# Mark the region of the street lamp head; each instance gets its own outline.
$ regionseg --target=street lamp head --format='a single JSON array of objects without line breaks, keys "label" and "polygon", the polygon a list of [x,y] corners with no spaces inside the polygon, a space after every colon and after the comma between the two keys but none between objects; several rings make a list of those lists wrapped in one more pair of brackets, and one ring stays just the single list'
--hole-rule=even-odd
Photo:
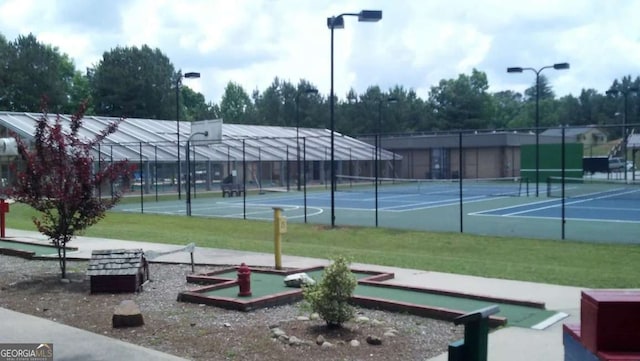
[{"label": "street lamp head", "polygon": [[319,91],[315,88],[311,87],[312,88],[306,88],[304,91],[305,94],[317,94],[318,92]]},{"label": "street lamp head", "polygon": [[359,22],[379,22],[382,18],[382,10],[363,10],[358,13],[345,13],[340,15],[327,18],[327,25],[329,29],[344,29],[344,16],[357,16]]},{"label": "street lamp head", "polygon": [[614,96],[618,94],[619,91],[616,89],[610,89],[605,92],[607,96],[608,95],[614,95]]},{"label": "street lamp head", "polygon": [[640,88],[635,86],[632,86],[627,89],[628,92],[634,92],[636,93],[640,91]]},{"label": "street lamp head", "polygon": [[188,72],[184,74],[184,78],[200,78],[200,73],[198,72]]},{"label": "street lamp head", "polygon": [[523,72],[523,68],[521,67],[508,67],[507,70],[508,73],[521,73]]},{"label": "street lamp head", "polygon": [[376,22],[382,19],[382,11],[380,10],[362,10],[358,15],[358,21],[361,22]]},{"label": "street lamp head", "polygon": [[398,98],[394,97],[388,97],[387,102],[391,103],[395,103],[398,102]]},{"label": "street lamp head", "polygon": [[339,16],[335,16],[327,18],[327,25],[329,29],[343,29],[344,27],[344,19],[342,15]]},{"label": "street lamp head", "polygon": [[561,70],[568,69],[570,68],[570,64],[565,62],[566,63],[557,63],[553,65],[553,68],[557,70]]}]

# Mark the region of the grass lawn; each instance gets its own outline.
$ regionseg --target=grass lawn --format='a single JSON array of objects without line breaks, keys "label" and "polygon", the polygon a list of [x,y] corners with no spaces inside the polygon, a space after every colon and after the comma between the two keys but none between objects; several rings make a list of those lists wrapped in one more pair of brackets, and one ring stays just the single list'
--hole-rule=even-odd
[{"label": "grass lawn", "polygon": [[[330,258],[337,255],[349,256],[355,262],[499,278],[596,288],[640,288],[638,269],[640,262],[640,245],[595,244],[569,241],[495,237],[453,233],[440,233],[354,227],[327,228],[323,226],[290,223],[282,244],[283,254],[321,258]],[[84,235],[88,236],[176,244],[194,242],[199,246],[273,253],[273,223],[240,220],[110,212],[105,218],[89,229]],[[37,214],[28,206],[13,204],[5,222],[9,228],[35,230],[31,217]]]}]

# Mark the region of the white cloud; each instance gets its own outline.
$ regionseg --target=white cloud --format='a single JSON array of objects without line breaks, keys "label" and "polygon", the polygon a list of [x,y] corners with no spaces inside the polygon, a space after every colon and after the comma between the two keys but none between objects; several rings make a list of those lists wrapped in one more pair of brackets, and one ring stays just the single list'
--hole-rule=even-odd
[{"label": "white cloud", "polygon": [[358,23],[354,17],[345,18],[345,29],[335,30],[335,88],[337,96],[343,96],[352,87],[361,93],[374,84],[386,90],[396,85],[415,89],[420,97],[427,98],[429,89],[443,79],[455,78],[461,73],[469,74],[474,67],[487,73],[491,91],[510,89],[520,91],[533,84],[534,74],[506,74],[507,66],[527,66],[537,68],[559,62],[571,62],[571,70],[546,73],[557,95],[578,94],[582,88],[593,88],[602,92],[617,78],[627,75],[637,76],[640,62],[640,24],[633,19],[640,11],[640,2],[629,0],[606,2],[591,0],[552,0],[509,2],[498,0],[471,1],[415,0],[394,1],[360,0],[347,3],[327,3],[308,0],[241,0],[235,1],[213,0],[118,0],[90,2],[82,0],[0,0],[0,32],[9,40],[32,32],[41,41],[56,46],[71,57],[80,71],[97,63],[104,52],[118,46],[139,46],[146,44],[165,53],[177,69],[200,72],[203,78],[190,80],[184,84],[204,93],[208,101],[219,102],[226,84],[231,81],[241,84],[248,93],[267,88],[276,77],[296,83],[302,78],[316,85],[322,94],[328,95],[330,86],[330,32],[326,25],[326,17],[367,9],[383,9],[383,20],[377,23]]}]

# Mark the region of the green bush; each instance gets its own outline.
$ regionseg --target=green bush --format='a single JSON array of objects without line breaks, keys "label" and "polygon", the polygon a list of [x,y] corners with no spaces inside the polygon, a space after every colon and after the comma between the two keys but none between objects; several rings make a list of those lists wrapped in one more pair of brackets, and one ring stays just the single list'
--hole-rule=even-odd
[{"label": "green bush", "polygon": [[320,316],[326,322],[328,327],[339,327],[354,316],[354,309],[348,303],[353,294],[357,281],[349,267],[349,261],[343,257],[337,257],[325,270],[322,279],[314,285],[305,286],[303,290],[304,299],[308,302],[314,312],[317,312]]}]

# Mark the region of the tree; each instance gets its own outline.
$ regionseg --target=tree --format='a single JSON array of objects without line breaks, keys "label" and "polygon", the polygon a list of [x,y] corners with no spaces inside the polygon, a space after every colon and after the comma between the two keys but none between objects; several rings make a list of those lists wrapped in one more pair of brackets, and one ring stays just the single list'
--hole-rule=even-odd
[{"label": "tree", "polygon": [[102,198],[98,197],[98,190],[101,185],[116,181],[119,177],[131,177],[132,169],[127,161],[113,162],[101,162],[104,167],[97,169],[92,154],[93,148],[110,134],[117,130],[119,122],[112,123],[93,138],[88,140],[79,134],[86,107],[84,103],[73,116],[66,132],[59,115],[51,120],[44,105],[42,116],[37,120],[32,150],[27,142],[16,136],[21,163],[13,165],[16,172],[16,181],[10,190],[10,195],[18,202],[28,204],[40,213],[39,217],[34,217],[33,221],[39,231],[48,237],[57,249],[62,278],[66,278],[66,245],[75,236],[104,217],[106,211],[115,205],[121,196],[117,191],[112,198]]},{"label": "tree", "polygon": [[493,114],[489,127],[496,129],[503,129],[508,127],[514,123],[522,109],[522,94],[510,90],[497,92],[492,94]]},{"label": "tree", "polygon": [[553,125],[557,125],[574,126],[588,124],[584,122],[585,120],[582,113],[582,108],[579,99],[571,95],[568,95],[563,97],[556,101],[557,106],[557,110],[555,112],[558,120],[558,124],[550,124]]},{"label": "tree", "polygon": [[387,133],[410,132],[424,130],[430,130],[432,121],[431,114],[428,110],[424,101],[417,96],[416,92],[412,89],[408,90],[401,86],[397,85],[391,89],[390,88],[388,97],[398,100],[395,104],[391,104],[387,103],[389,109],[386,111],[382,128],[383,133]]},{"label": "tree", "polygon": [[9,59],[10,49],[9,45],[4,36],[0,33],[0,109],[10,109],[9,104],[9,85],[10,83],[8,66],[9,68]]},{"label": "tree", "polygon": [[159,119],[175,119],[176,102],[175,97],[175,88],[179,74],[174,71],[174,67],[168,58],[158,49],[153,50],[144,44],[140,49],[136,47],[118,47],[103,54],[103,58],[95,68],[89,70],[89,80],[96,114],[108,116]]},{"label": "tree", "polygon": [[88,76],[84,75],[79,71],[76,71],[74,74],[69,91],[69,103],[64,107],[63,112],[66,114],[71,114],[77,109],[73,109],[73,104],[80,104],[85,103],[89,105],[85,114],[94,114],[94,109],[88,104],[92,104],[91,97],[91,93]]},{"label": "tree", "polygon": [[[539,100],[546,100],[550,99],[552,100],[556,97],[549,82],[547,77],[543,74],[540,74],[538,80],[539,78],[539,85],[540,91]],[[535,102],[536,98],[536,84],[535,80],[533,85],[525,90],[524,94],[527,101]]]},{"label": "tree", "polygon": [[298,83],[296,87],[285,87],[283,92],[288,100],[288,104],[292,104],[291,109],[291,116],[293,119],[291,125],[295,125],[295,98],[298,97],[298,114],[300,127],[328,128],[326,120],[329,114],[327,113],[328,106],[324,103],[323,98],[319,93],[305,93],[309,89],[314,89],[318,90],[318,88],[307,80],[301,79]]},{"label": "tree", "polygon": [[75,71],[74,65],[66,54],[61,54],[56,47],[39,43],[34,35],[30,34],[26,36],[19,36],[16,40],[5,45],[0,38],[0,63],[4,67],[0,82],[4,83],[5,90],[1,100],[3,108],[14,111],[35,112],[40,109],[40,102],[43,96],[47,97],[49,105],[58,112],[62,112],[69,103],[68,97]]},{"label": "tree", "polygon": [[225,91],[222,97],[220,105],[220,112],[225,123],[233,123],[252,124],[254,108],[250,98],[241,85],[230,81],[225,88]]},{"label": "tree", "polygon": [[461,73],[457,79],[441,80],[438,86],[432,87],[429,98],[429,102],[435,113],[438,129],[480,129],[486,127],[491,111],[491,103],[489,94],[487,93],[488,85],[486,74],[475,69],[470,76]]},{"label": "tree", "polygon": [[257,118],[255,123],[262,125],[283,126],[287,125],[284,116],[284,105],[285,99],[283,98],[280,80],[276,77],[270,86],[265,91],[258,95],[255,101],[256,113]]},{"label": "tree", "polygon": [[220,118],[219,109],[211,104],[206,102],[203,94],[194,91],[188,87],[183,85],[180,89],[182,97],[181,105],[182,105],[180,120],[190,121],[194,121],[208,119],[215,119]]},{"label": "tree", "polygon": [[581,110],[580,112],[582,120],[582,124],[587,125],[591,125],[606,124],[609,120],[611,115],[615,114],[615,106],[612,104],[607,104],[606,97],[599,93],[594,89],[582,89],[579,97],[578,97],[580,104]]}]

